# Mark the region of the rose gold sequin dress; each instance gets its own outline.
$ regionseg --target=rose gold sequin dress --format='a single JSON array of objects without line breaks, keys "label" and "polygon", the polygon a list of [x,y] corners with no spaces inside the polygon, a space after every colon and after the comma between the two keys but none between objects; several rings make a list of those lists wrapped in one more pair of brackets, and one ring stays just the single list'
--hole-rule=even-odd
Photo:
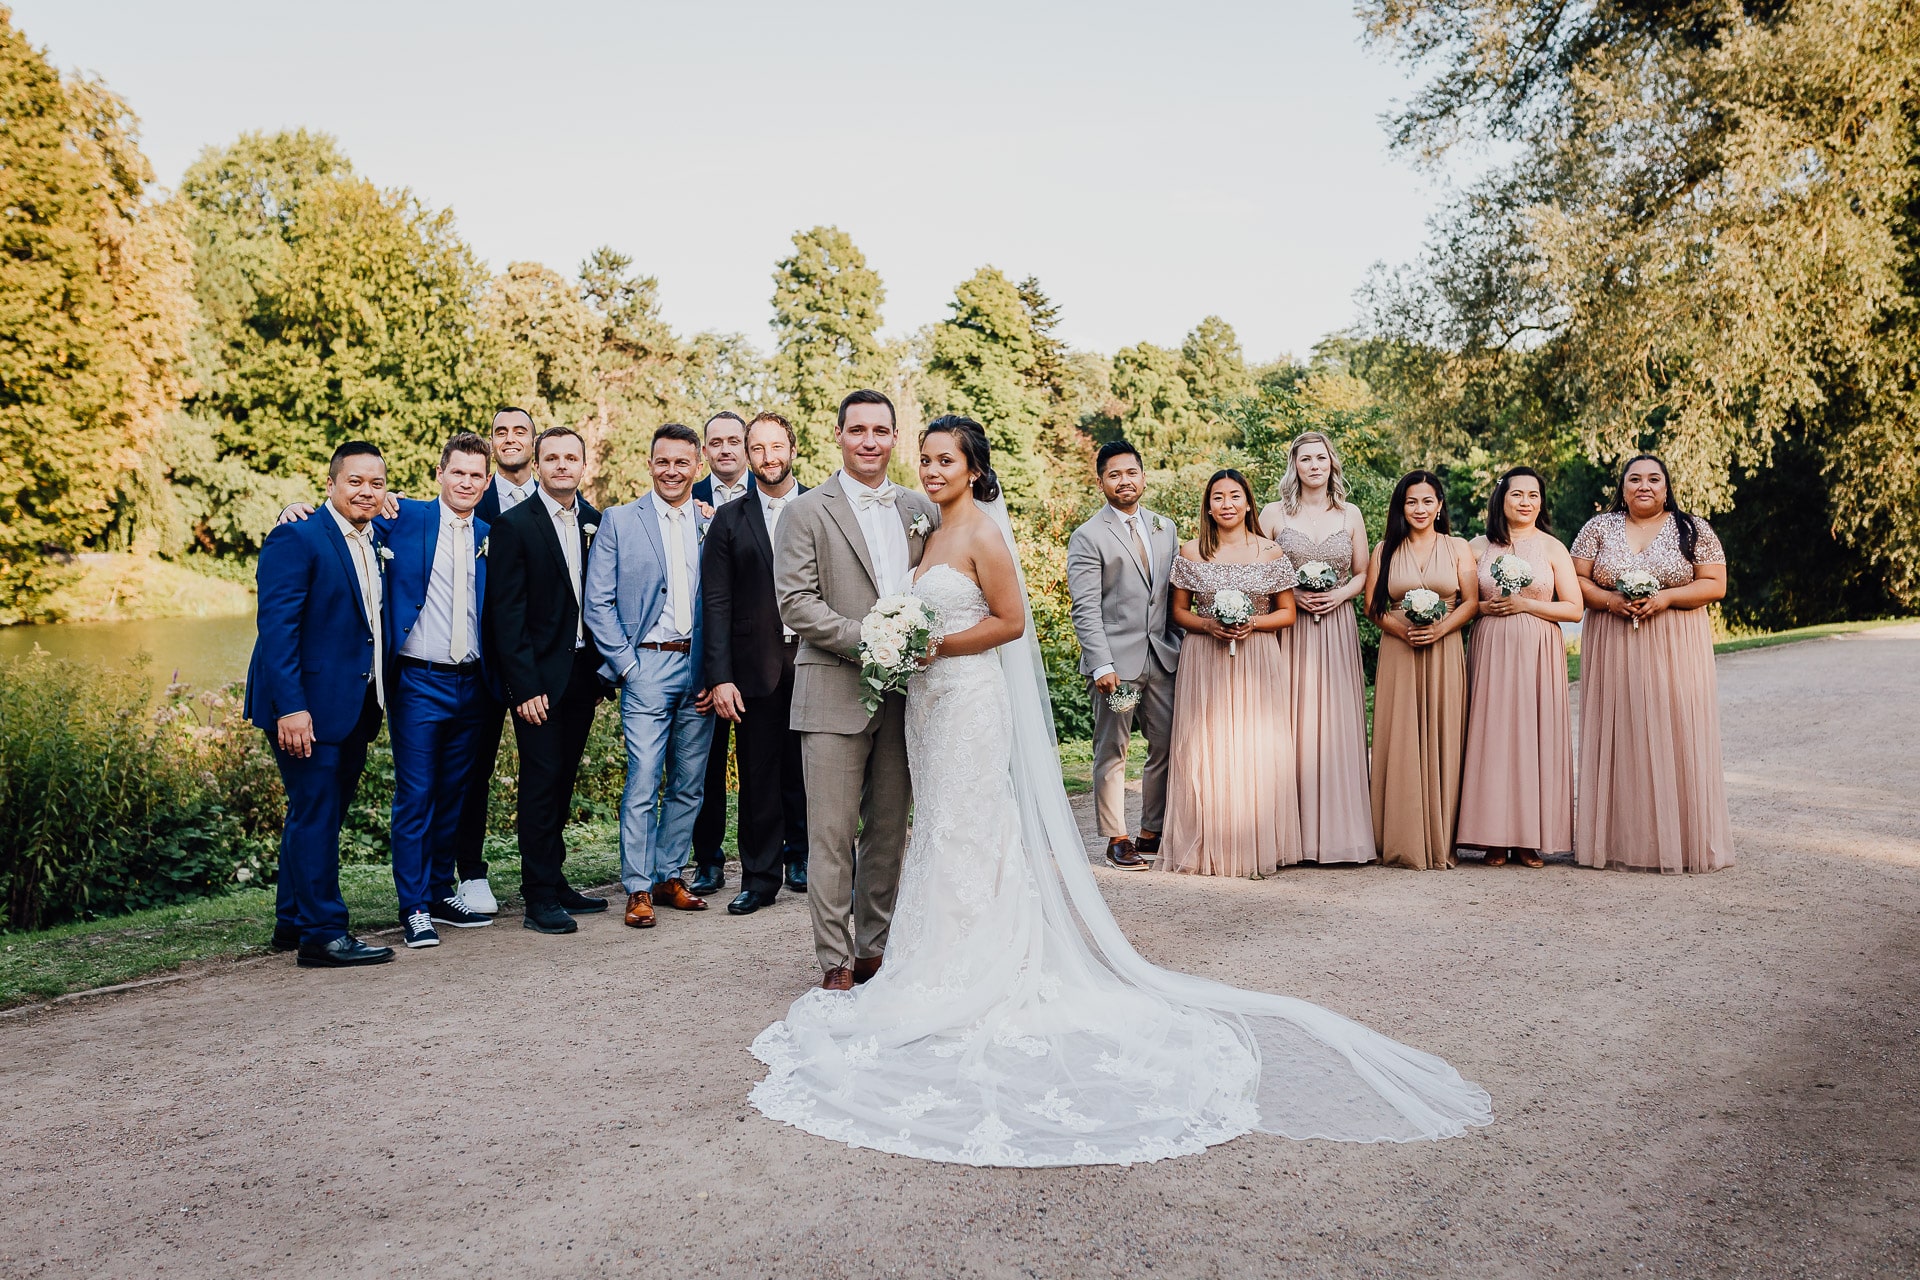
[{"label": "rose gold sequin dress", "polygon": [[[1667,609],[1633,628],[1630,620],[1588,608],[1582,629],[1581,718],[1575,850],[1580,865],[1677,873],[1710,871],[1733,864],[1734,856],[1724,782],[1711,625],[1706,609]],[[1669,515],[1651,544],[1636,554],[1628,545],[1625,513],[1605,513],[1589,521],[1569,550],[1576,559],[1591,559],[1594,583],[1609,588],[1628,570],[1647,570],[1666,588],[1693,582],[1694,566],[1681,553],[1673,516]],[[1706,522],[1697,520],[1696,564],[1724,564],[1722,545]]]}]

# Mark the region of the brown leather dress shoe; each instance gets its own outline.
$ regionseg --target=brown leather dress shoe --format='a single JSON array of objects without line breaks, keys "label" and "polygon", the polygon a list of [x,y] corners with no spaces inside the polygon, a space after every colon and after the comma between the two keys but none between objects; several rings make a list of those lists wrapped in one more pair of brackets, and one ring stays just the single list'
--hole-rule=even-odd
[{"label": "brown leather dress shoe", "polygon": [[853,969],[841,966],[826,970],[821,985],[822,989],[833,991],[851,991],[855,981]]},{"label": "brown leather dress shoe", "polygon": [[694,896],[681,878],[673,877],[655,885],[652,894],[660,905],[684,911],[702,911],[708,908],[707,902],[702,898]]},{"label": "brown leather dress shoe", "polygon": [[1135,851],[1144,857],[1149,857],[1158,855],[1160,851],[1161,839],[1159,833],[1143,830],[1133,842]]},{"label": "brown leather dress shoe", "polygon": [[864,984],[877,974],[883,965],[883,954],[871,957],[856,957],[852,969],[853,981],[857,984]]},{"label": "brown leather dress shoe", "polygon": [[1106,859],[1109,864],[1117,869],[1133,871],[1143,871],[1150,868],[1147,860],[1139,856],[1132,841],[1124,837],[1110,840],[1106,853]]},{"label": "brown leather dress shoe", "polygon": [[656,919],[650,893],[643,891],[629,894],[624,922],[628,927],[641,928],[649,928],[655,925]]}]

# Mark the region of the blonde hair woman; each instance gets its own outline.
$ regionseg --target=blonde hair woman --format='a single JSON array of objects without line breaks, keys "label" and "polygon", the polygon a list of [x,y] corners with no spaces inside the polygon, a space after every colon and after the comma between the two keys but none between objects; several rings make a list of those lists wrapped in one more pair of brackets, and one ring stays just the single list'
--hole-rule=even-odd
[{"label": "blonde hair woman", "polygon": [[1281,638],[1288,660],[1304,860],[1325,863],[1366,863],[1376,856],[1370,803],[1363,667],[1354,601],[1361,593],[1370,549],[1362,512],[1347,499],[1347,486],[1336,449],[1326,434],[1309,430],[1292,441],[1277,501],[1267,504],[1260,516],[1261,531],[1280,546],[1297,569],[1316,562],[1329,568],[1334,585],[1318,592],[1297,585],[1294,594],[1302,619]]}]

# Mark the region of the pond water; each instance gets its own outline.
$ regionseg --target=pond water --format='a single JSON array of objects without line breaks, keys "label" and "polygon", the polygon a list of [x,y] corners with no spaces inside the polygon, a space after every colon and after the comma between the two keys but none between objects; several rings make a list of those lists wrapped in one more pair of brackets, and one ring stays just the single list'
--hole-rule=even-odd
[{"label": "pond water", "polygon": [[123,664],[144,653],[151,657],[150,668],[157,690],[176,678],[202,690],[244,678],[256,634],[254,617],[249,614],[229,617],[48,624],[0,628],[0,661],[31,653],[36,645],[54,656],[104,665]]}]

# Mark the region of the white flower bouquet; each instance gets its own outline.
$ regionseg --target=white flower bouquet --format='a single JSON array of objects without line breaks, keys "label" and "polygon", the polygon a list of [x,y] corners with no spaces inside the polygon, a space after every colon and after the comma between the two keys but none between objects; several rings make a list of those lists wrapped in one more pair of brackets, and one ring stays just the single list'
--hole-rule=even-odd
[{"label": "white flower bouquet", "polygon": [[888,693],[904,690],[910,678],[920,670],[920,663],[934,648],[938,617],[927,602],[911,594],[895,594],[879,599],[861,623],[860,657],[862,664],[862,704],[869,715],[877,712]]},{"label": "white flower bouquet", "polygon": [[1122,682],[1107,696],[1106,700],[1110,710],[1118,714],[1124,714],[1133,710],[1140,704],[1142,697],[1141,690],[1133,684]]},{"label": "white flower bouquet", "polygon": [[[1330,591],[1339,585],[1337,572],[1325,561],[1313,560],[1300,565],[1297,574],[1298,585],[1308,591],[1318,593]],[[1310,616],[1316,625],[1322,620],[1319,612],[1313,612]]]},{"label": "white flower bouquet", "polygon": [[[1650,598],[1661,589],[1661,584],[1655,576],[1643,570],[1629,570],[1616,580],[1615,589],[1629,602]],[[1640,619],[1636,616],[1632,621],[1633,629],[1640,630]]]},{"label": "white flower bouquet", "polygon": [[[1234,628],[1250,622],[1254,613],[1253,601],[1246,593],[1237,589],[1229,588],[1214,593],[1211,608],[1213,617],[1225,627]],[[1237,642],[1229,641],[1230,656],[1237,655]]]},{"label": "white flower bouquet", "polygon": [[1438,593],[1425,588],[1415,588],[1407,593],[1401,602],[1401,608],[1410,622],[1417,627],[1429,626],[1441,620],[1447,613],[1446,603]]},{"label": "white flower bouquet", "polygon": [[1489,566],[1489,574],[1501,591],[1503,597],[1509,597],[1534,582],[1534,572],[1529,562],[1514,554],[1508,553],[1496,557]]}]

